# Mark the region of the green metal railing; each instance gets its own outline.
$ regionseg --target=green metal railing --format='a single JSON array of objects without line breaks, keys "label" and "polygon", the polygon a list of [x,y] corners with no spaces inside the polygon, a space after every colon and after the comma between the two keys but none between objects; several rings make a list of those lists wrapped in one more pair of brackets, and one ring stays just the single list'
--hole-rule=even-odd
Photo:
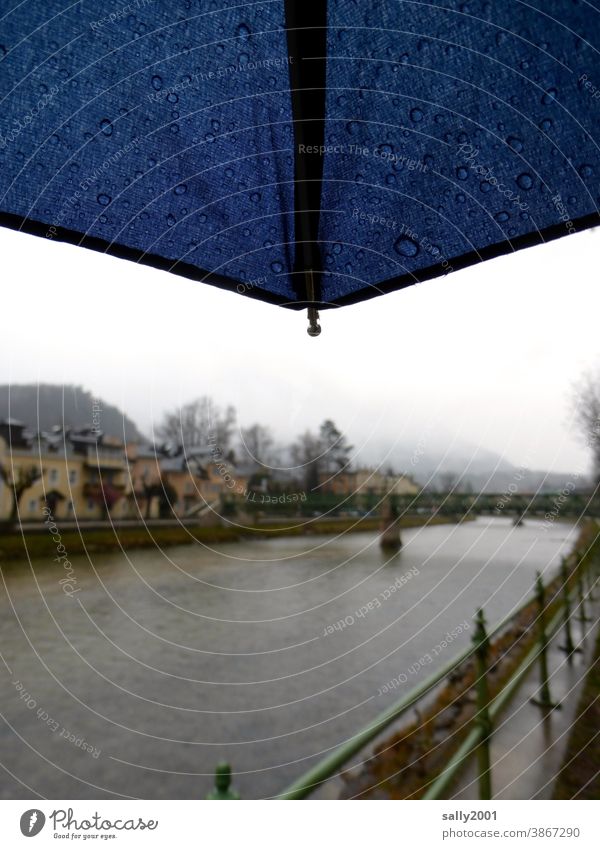
[{"label": "green metal railing", "polygon": [[[507,614],[489,633],[486,628],[483,610],[477,610],[472,645],[468,646],[398,701],[379,715],[349,740],[331,752],[278,795],[278,799],[288,800],[305,798],[324,782],[333,777],[368,744],[413,706],[442,683],[447,676],[468,660],[475,658],[477,672],[474,685],[476,696],[476,712],[470,723],[472,728],[442,771],[429,785],[422,798],[439,799],[471,755],[477,754],[480,799],[492,799],[492,767],[490,755],[490,743],[496,721],[536,661],[540,671],[540,686],[534,703],[546,712],[561,707],[553,702],[550,693],[547,654],[550,641],[562,625],[565,630],[565,645],[560,648],[567,653],[569,664],[575,651],[581,650],[574,644],[571,629],[571,586],[576,585],[579,622],[583,624],[587,619],[584,603],[591,598],[596,579],[597,562],[590,554],[575,552],[562,561],[559,573],[548,584],[553,584],[560,575],[562,585],[548,601],[546,589],[538,572],[533,596]],[[494,699],[489,699],[489,656],[491,640],[501,632],[534,601],[537,603],[536,627],[537,631],[535,644],[519,663]],[[238,798],[229,789],[230,772],[227,765],[220,764],[217,777],[221,793],[206,798]],[[557,608],[549,623],[546,619],[549,608]],[[223,781],[223,773],[227,772],[227,788]]]}]

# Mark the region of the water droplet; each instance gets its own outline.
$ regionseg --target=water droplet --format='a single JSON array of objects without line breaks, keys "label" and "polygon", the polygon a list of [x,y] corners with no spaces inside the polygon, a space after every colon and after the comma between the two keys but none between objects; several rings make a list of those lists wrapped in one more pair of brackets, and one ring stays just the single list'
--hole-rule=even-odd
[{"label": "water droplet", "polygon": [[462,193],[458,193],[456,196],[456,201],[459,203],[465,203],[466,199],[466,196]]},{"label": "water droplet", "polygon": [[533,178],[530,174],[525,172],[519,175],[516,180],[517,184],[521,189],[526,190],[530,190],[533,186]]},{"label": "water droplet", "polygon": [[356,135],[359,131],[359,126],[358,122],[353,121],[349,121],[346,125],[346,128],[347,132],[351,135]]},{"label": "water droplet", "polygon": [[387,158],[393,154],[393,149],[391,145],[387,144],[380,144],[377,149],[377,155]]},{"label": "water droplet", "polygon": [[284,269],[284,267],[282,263],[278,261],[273,261],[270,266],[272,271],[276,274],[280,274]]},{"label": "water droplet", "polygon": [[205,223],[207,220],[207,216],[205,213],[201,213],[198,217],[199,222],[201,223]]},{"label": "water droplet", "polygon": [[501,223],[508,221],[510,216],[509,215],[506,211],[501,211],[497,213],[496,213],[494,217],[496,221],[500,222]]},{"label": "water droplet", "polygon": [[167,101],[174,104],[178,102],[179,98],[179,96],[174,92],[170,92],[167,96]]},{"label": "water droplet", "polygon": [[236,36],[243,38],[248,38],[251,33],[249,26],[244,23],[240,23],[236,29]]},{"label": "water droplet", "polygon": [[100,122],[100,128],[102,132],[105,136],[110,136],[113,132],[113,126],[111,121],[107,117]]},{"label": "water droplet", "polygon": [[558,94],[557,89],[552,87],[547,90],[544,94],[541,99],[542,104],[547,105],[553,103],[556,98],[557,94]]},{"label": "water droplet", "polygon": [[410,119],[415,123],[419,122],[423,120],[424,115],[421,109],[417,108],[413,108],[410,112]]},{"label": "water droplet", "polygon": [[515,136],[508,136],[507,141],[508,145],[514,150],[519,153],[523,151],[523,143],[521,139]]},{"label": "water droplet", "polygon": [[99,204],[105,206],[109,205],[111,201],[111,197],[106,194],[102,193],[97,196],[97,200]]},{"label": "water droplet", "polygon": [[544,119],[540,122],[539,126],[542,131],[547,132],[551,129],[553,123],[551,119],[547,118],[545,119]]},{"label": "water droplet", "polygon": [[401,255],[405,257],[411,258],[417,255],[419,251],[417,243],[409,237],[401,236],[396,241],[394,244],[394,249]]},{"label": "water droplet", "polygon": [[174,194],[178,195],[182,195],[186,193],[187,191],[187,185],[185,184],[178,184],[174,189]]},{"label": "water droplet", "polygon": [[176,224],[176,220],[173,214],[169,213],[167,217],[167,224],[170,228]]},{"label": "water droplet", "polygon": [[215,137],[213,133],[207,133],[204,138],[207,143],[212,143],[215,141]]},{"label": "water droplet", "polygon": [[464,167],[461,166],[456,169],[456,175],[458,179],[462,181],[467,180],[468,176],[468,170]]},{"label": "water droplet", "polygon": [[0,61],[6,56],[8,51],[7,50],[5,46],[0,44]]},{"label": "water droplet", "polygon": [[221,126],[219,121],[215,119],[211,119],[211,126],[214,131],[217,132],[220,130],[220,126]]},{"label": "water droplet", "polygon": [[579,169],[579,173],[581,177],[586,178],[592,176],[593,172],[593,167],[588,164],[582,164]]},{"label": "water droplet", "polygon": [[342,251],[342,245],[338,243],[335,243],[333,247],[333,253],[337,255],[339,255]]},{"label": "water droplet", "polygon": [[157,91],[161,90],[163,86],[163,82],[162,78],[158,75],[154,75],[151,80],[151,84],[153,88]]},{"label": "water droplet", "polygon": [[253,192],[250,196],[250,200],[255,203],[256,203],[260,202],[261,198],[261,194],[258,192]]}]

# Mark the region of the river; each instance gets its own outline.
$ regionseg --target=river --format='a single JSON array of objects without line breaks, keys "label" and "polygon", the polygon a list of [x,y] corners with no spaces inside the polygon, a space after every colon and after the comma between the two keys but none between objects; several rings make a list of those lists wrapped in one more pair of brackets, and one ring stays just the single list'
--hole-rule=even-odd
[{"label": "river", "polygon": [[[210,776],[218,760],[229,759],[235,771],[235,785],[245,799],[274,796],[331,748],[340,743],[466,645],[473,631],[461,626],[482,605],[491,624],[530,594],[536,570],[551,574],[575,541],[577,529],[569,523],[528,520],[517,529],[506,519],[482,517],[462,525],[439,525],[403,531],[403,550],[391,557],[381,553],[376,533],[354,533],[335,538],[316,536],[278,538],[214,546],[192,545],[72,557],[76,592],[68,596],[59,582],[65,571],[51,560],[11,565],[3,570],[0,607],[1,757],[0,798],[202,798],[213,784]],[[404,684],[385,687],[395,678]]]}]

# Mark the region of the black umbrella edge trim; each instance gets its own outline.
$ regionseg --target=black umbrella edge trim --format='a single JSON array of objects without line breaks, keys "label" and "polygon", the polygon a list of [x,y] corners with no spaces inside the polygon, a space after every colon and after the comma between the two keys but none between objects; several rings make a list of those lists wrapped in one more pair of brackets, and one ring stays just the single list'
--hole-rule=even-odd
[{"label": "black umbrella edge trim", "polygon": [[[173,260],[61,227],[52,240],[92,250],[199,282],[208,284],[221,289],[288,309],[299,310],[305,309],[314,302],[294,301],[256,287],[251,288],[243,281],[207,271],[191,264]],[[539,231],[535,231],[448,259],[447,263],[452,266],[454,272],[526,248],[535,246],[567,236],[565,224],[561,222]],[[420,283],[446,275],[448,270],[440,262],[420,270],[400,275],[377,284],[368,285],[350,294],[328,301],[318,301],[319,310],[352,305]],[[0,212],[0,226],[47,239],[49,224],[10,213]],[[577,234],[600,224],[600,212],[595,212],[572,220],[570,224]]]},{"label": "black umbrella edge trim", "polygon": [[[444,264],[440,263],[394,277],[377,284],[371,284],[354,292],[320,305],[321,309],[351,305],[385,294],[400,290],[410,286],[443,276],[450,276],[456,271],[505,255],[527,248],[537,246],[575,233],[567,231],[565,223],[561,222],[541,230],[537,230],[515,238],[509,239],[444,260]],[[600,212],[594,212],[569,221],[569,227],[579,233],[600,224]],[[448,265],[454,270],[449,274],[447,270]]]},{"label": "black umbrella edge trim", "polygon": [[[76,231],[60,227],[50,241],[61,242],[88,249],[159,270],[164,271],[198,282],[204,283],[251,298],[276,305],[298,310],[305,308],[305,304],[294,301],[251,285],[246,282],[208,271],[191,264],[149,253],[118,243],[108,241]],[[0,226],[16,231],[48,239],[49,224],[10,213],[0,212]]]}]

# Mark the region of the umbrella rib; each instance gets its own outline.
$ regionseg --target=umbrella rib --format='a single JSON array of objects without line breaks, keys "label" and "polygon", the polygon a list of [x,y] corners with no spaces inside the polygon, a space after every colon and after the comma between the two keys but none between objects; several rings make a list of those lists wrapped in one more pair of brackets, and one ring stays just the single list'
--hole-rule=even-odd
[{"label": "umbrella rib", "polygon": [[317,308],[321,300],[322,262],[318,243],[323,171],[322,147],[324,142],[326,78],[327,2],[310,3],[305,0],[285,0],[285,18],[289,60],[290,86],[294,140],[294,256],[292,280],[299,303],[308,307],[309,335],[315,336],[320,333]]}]

